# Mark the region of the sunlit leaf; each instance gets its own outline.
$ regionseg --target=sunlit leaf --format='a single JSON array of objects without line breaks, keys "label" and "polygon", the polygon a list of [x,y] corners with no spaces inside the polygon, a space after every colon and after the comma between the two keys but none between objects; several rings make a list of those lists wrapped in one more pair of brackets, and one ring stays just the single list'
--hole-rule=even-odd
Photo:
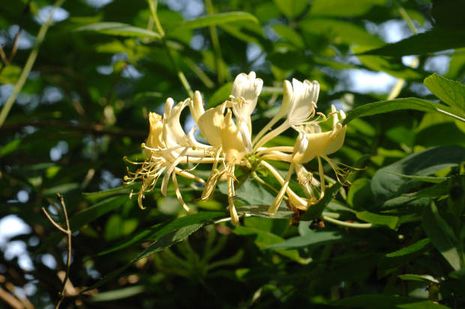
[{"label": "sunlit leaf", "polygon": [[80,31],[88,31],[100,33],[108,35],[128,37],[148,38],[155,39],[160,39],[160,35],[153,31],[133,26],[127,24],[115,22],[101,22],[80,27],[75,30]]},{"label": "sunlit leaf", "polygon": [[254,23],[258,23],[256,17],[249,13],[245,12],[229,12],[225,13],[220,13],[203,16],[190,20],[184,22],[178,27],[185,29],[194,29],[225,24],[228,23],[232,23],[240,21],[249,21]]}]

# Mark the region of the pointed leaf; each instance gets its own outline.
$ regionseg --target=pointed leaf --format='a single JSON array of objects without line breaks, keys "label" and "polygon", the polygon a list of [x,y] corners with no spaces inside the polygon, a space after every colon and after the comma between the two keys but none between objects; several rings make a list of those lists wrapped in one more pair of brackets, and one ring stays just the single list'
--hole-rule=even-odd
[{"label": "pointed leaf", "polygon": [[132,26],[127,24],[115,22],[102,22],[83,26],[78,28],[77,31],[91,31],[108,35],[128,37],[149,38],[156,39],[160,39],[161,37],[158,33],[145,29]]}]

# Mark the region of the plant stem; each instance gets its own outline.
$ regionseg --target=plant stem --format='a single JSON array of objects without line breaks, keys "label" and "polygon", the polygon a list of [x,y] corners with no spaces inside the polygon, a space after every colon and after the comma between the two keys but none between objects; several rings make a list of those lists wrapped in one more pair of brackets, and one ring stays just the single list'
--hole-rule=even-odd
[{"label": "plant stem", "polygon": [[[209,28],[210,32],[210,36],[213,48],[214,54],[215,64],[215,68],[217,72],[218,78],[218,83],[223,84],[226,78],[225,73],[223,69],[223,64],[221,48],[219,41],[217,30],[215,26],[210,26]],[[214,14],[214,8],[211,0],[205,0],[205,4],[207,12],[209,15]]]},{"label": "plant stem", "polygon": [[41,44],[43,43],[44,39],[49,28],[52,23],[52,18],[56,8],[60,7],[64,2],[66,0],[59,0],[55,2],[52,10],[50,11],[50,15],[40,28],[36,38],[36,41],[17,82],[14,88],[12,93],[5,103],[0,113],[0,127],[2,127],[12,107],[15,102],[18,95],[26,82],[28,77],[37,58]]},{"label": "plant stem", "polygon": [[370,223],[354,223],[343,221],[327,216],[324,215],[322,216],[323,220],[324,220],[340,226],[351,228],[366,229],[371,228],[374,226]]},{"label": "plant stem", "polygon": [[187,79],[175,60],[173,53],[171,49],[168,45],[165,36],[165,32],[161,24],[157,14],[158,0],[147,0],[151,14],[151,16],[155,24],[155,26],[160,36],[160,39],[164,48],[173,67],[176,72],[177,76],[189,97],[193,98],[194,94],[190,85]]}]

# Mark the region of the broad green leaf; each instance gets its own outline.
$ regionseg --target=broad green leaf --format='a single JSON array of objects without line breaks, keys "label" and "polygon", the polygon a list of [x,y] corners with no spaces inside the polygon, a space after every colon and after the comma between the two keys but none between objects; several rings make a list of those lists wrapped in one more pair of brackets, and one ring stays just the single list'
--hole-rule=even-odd
[{"label": "broad green leaf", "polygon": [[299,48],[304,48],[304,42],[302,38],[295,30],[288,26],[281,24],[277,24],[273,26],[273,30],[282,38],[286,40],[295,46]]},{"label": "broad green leaf", "polygon": [[226,13],[221,13],[204,16],[199,17],[195,19],[185,21],[178,27],[184,29],[195,29],[212,26],[220,25],[228,23],[232,23],[240,21],[248,21],[258,23],[256,17],[249,13],[243,12],[228,12]]},{"label": "broad green leaf", "polygon": [[335,305],[339,307],[362,308],[393,309],[391,308],[414,309],[447,309],[448,307],[439,304],[432,301],[426,300],[410,297],[405,297],[393,295],[381,294],[363,294],[350,297],[344,298],[333,303]]},{"label": "broad green leaf", "polygon": [[363,27],[353,23],[337,19],[323,18],[312,18],[303,20],[300,25],[304,31],[318,35],[325,35],[332,39],[333,42],[338,43],[343,43],[352,45],[367,46],[379,46],[384,42],[377,36],[370,33],[365,29]]},{"label": "broad green leaf", "polygon": [[390,258],[396,258],[403,257],[417,253],[422,251],[429,247],[430,241],[427,237],[423,239],[418,241],[410,245],[396,251],[391,252],[385,255],[385,257]]},{"label": "broad green leaf", "polygon": [[427,275],[409,274],[403,274],[398,276],[401,280],[410,281],[416,281],[430,283],[434,283],[438,284],[440,282],[432,276],[431,275]]},{"label": "broad green leaf", "polygon": [[160,223],[147,228],[135,235],[132,235],[131,238],[121,242],[99,254],[100,255],[108,254],[148,240],[153,240],[154,242],[151,247],[153,250],[157,250],[159,251],[166,247],[170,246],[175,242],[181,241],[203,226],[209,224],[213,220],[224,216],[224,212],[200,212],[198,213],[178,218],[172,221],[165,223]]},{"label": "broad green leaf", "polygon": [[148,38],[157,39],[161,38],[159,34],[150,30],[145,29],[132,26],[127,24],[115,22],[102,22],[83,26],[78,28],[77,31],[90,31],[104,34],[108,35],[128,37]]},{"label": "broad green leaf", "polygon": [[[273,233],[256,228],[252,227],[240,226],[236,226],[234,230],[235,234],[243,236],[251,236],[255,237],[254,243],[261,249],[271,248],[272,245],[284,242],[283,238]],[[297,250],[274,249],[274,251],[295,261],[302,264],[306,264],[311,261],[306,259],[301,258]]]},{"label": "broad green leaf", "polygon": [[410,98],[403,98],[392,100],[380,101],[372,103],[369,103],[359,106],[348,112],[347,117],[344,121],[345,125],[351,121],[360,117],[371,116],[395,111],[400,110],[415,110],[427,112],[434,111],[442,105],[429,101],[417,98],[412,97]]},{"label": "broad green leaf", "polygon": [[87,200],[94,202],[106,198],[119,195],[125,195],[129,196],[129,193],[137,187],[137,185],[124,185],[122,186],[103,191],[84,193],[83,194]]},{"label": "broad green leaf", "polygon": [[377,200],[384,202],[388,200],[399,196],[404,193],[410,192],[418,184],[423,182],[407,177],[403,175],[424,176],[434,175],[434,173],[443,169],[456,166],[465,160],[465,148],[454,146],[443,146],[425,150],[408,156],[403,159],[382,168],[377,171],[371,181],[371,189]]},{"label": "broad green leaf", "polygon": [[11,153],[16,151],[21,144],[21,139],[17,138],[18,139],[14,139],[1,147],[0,150],[0,158],[5,156]]},{"label": "broad green leaf", "polygon": [[112,291],[103,292],[93,295],[89,300],[92,302],[102,302],[113,301],[128,298],[142,293],[145,292],[146,288],[145,286],[139,286],[141,285],[137,286],[133,286],[120,289],[110,290]]},{"label": "broad green leaf", "polygon": [[76,190],[80,188],[80,184],[78,183],[63,183],[65,184],[60,184],[56,186],[48,188],[42,191],[42,192],[44,195],[48,195],[65,194],[71,191]]},{"label": "broad green leaf", "polygon": [[274,0],[274,2],[278,8],[286,17],[291,18],[296,17],[303,13],[305,9],[306,9],[308,5],[308,1],[304,0]]},{"label": "broad green leaf", "polygon": [[[404,208],[408,205],[417,206],[425,206],[430,204],[431,200],[445,196],[449,195],[449,182],[443,181],[444,177],[431,177],[432,178],[439,178],[442,182],[436,185],[422,189],[421,190],[409,193],[404,193],[400,195],[387,200],[383,204],[383,209],[394,208],[398,207],[400,208]],[[415,179],[414,177],[409,179]]]},{"label": "broad green leaf", "polygon": [[437,74],[433,74],[429,76],[424,80],[425,86],[436,96],[445,103],[454,109],[458,113],[465,118],[465,85],[459,82],[448,79]]},{"label": "broad green leaf", "polygon": [[386,226],[394,230],[397,226],[399,221],[399,217],[395,216],[383,215],[370,212],[366,211],[362,211],[360,212],[356,212],[356,216],[361,220],[371,223],[375,225],[381,225]]},{"label": "broad green leaf", "polygon": [[223,212],[201,212],[199,213],[179,218],[167,223],[158,224],[145,230],[127,241],[109,249],[99,254],[102,255],[114,252],[145,240],[152,240],[152,243],[148,247],[133,258],[125,265],[107,275],[95,284],[87,288],[86,290],[90,290],[99,287],[116,278],[124,271],[134,263],[141,259],[154,253],[159,252],[177,243],[182,241],[205,225],[212,223],[212,220],[225,216]]},{"label": "broad green leaf", "polygon": [[460,248],[459,241],[446,221],[441,216],[436,206],[432,202],[431,207],[425,208],[423,215],[423,227],[426,233],[435,247],[447,261],[455,271],[462,269],[464,265],[465,257]]},{"label": "broad green leaf", "polygon": [[347,197],[347,201],[352,208],[357,209],[368,209],[369,205],[373,205],[373,196],[370,185],[370,180],[366,178],[359,178],[352,183],[349,190]]},{"label": "broad green leaf", "polygon": [[392,56],[421,55],[444,50],[465,47],[465,31],[461,29],[452,29],[434,28],[434,29],[426,32],[417,34],[395,43],[388,44],[382,47],[364,52],[361,54]]},{"label": "broad green leaf", "polygon": [[367,13],[375,6],[385,5],[387,0],[361,0],[357,1],[345,0],[313,0],[311,8],[311,16],[328,16],[353,17],[363,15]]},{"label": "broad green leaf", "polygon": [[72,230],[76,230],[84,225],[97,219],[103,215],[117,208],[121,207],[124,203],[128,202],[128,196],[117,196],[115,197],[111,197],[103,200],[90,207],[87,208],[77,213],[71,217],[70,224]]},{"label": "broad green leaf", "polygon": [[[413,69],[404,65],[401,61],[392,61],[394,60],[376,56],[366,56],[359,55],[358,58],[364,66],[373,71],[378,72],[380,71],[385,72],[392,76],[405,79],[410,80],[420,79],[423,75],[421,71],[417,69]],[[354,48],[354,53],[358,49]]]},{"label": "broad green leaf", "polygon": [[220,87],[219,88],[210,98],[207,102],[207,104],[206,104],[208,108],[215,107],[228,98],[231,93],[232,89],[232,83],[230,82],[226,83]]},{"label": "broad green leaf", "polygon": [[330,242],[338,241],[343,239],[343,236],[339,232],[331,231],[318,231],[308,230],[304,235],[290,238],[285,240],[284,242],[274,244],[268,247],[268,249],[295,249],[299,248],[315,246],[316,245],[321,245]]}]

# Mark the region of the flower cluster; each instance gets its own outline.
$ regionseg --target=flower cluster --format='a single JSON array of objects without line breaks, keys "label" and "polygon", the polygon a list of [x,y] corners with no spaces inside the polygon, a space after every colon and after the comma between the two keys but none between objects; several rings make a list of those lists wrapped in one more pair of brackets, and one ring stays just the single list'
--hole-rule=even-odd
[{"label": "flower cluster", "polygon": [[[232,222],[238,224],[239,218],[234,204],[236,179],[235,172],[237,165],[249,168],[260,166],[268,170],[281,186],[274,202],[267,211],[272,215],[276,213],[284,198],[290,207],[305,210],[323,198],[326,186],[322,159],[328,162],[338,176],[338,167],[328,156],[342,147],[344,140],[346,128],[342,121],[345,117],[344,111],[337,111],[334,105],[328,116],[316,112],[320,84],[316,81],[307,81],[301,82],[295,79],[284,82],[282,103],[277,113],[261,131],[253,137],[251,116],[255,108],[264,83],[253,71],[248,74],[241,73],[235,78],[230,98],[216,107],[205,110],[201,94],[197,90],[193,97],[177,104],[170,97],[165,102],[163,115],[149,113],[150,130],[147,140],[142,145],[145,155],[145,162],[137,163],[140,167],[134,172],[129,171],[125,179],[127,183],[141,181],[142,185],[138,195],[138,205],[143,208],[144,193],[153,189],[161,177],[161,193],[166,196],[171,181],[177,198],[185,210],[189,212],[189,207],[184,201],[178,183],[178,177],[183,177],[204,185],[201,199],[208,199],[214,191],[218,181],[227,181],[228,207]],[[272,140],[290,128],[294,129],[298,135],[294,146],[265,146]],[[189,132],[185,132],[180,122],[181,113],[188,107],[195,124]],[[211,175],[205,180],[194,174],[194,169],[199,164],[211,164]],[[287,162],[290,167],[285,178],[269,163],[273,161]],[[288,186],[294,174],[298,175],[297,180],[306,196],[299,196]],[[304,165],[314,159],[318,161],[318,180]],[[206,143],[198,141],[199,134]]]}]

